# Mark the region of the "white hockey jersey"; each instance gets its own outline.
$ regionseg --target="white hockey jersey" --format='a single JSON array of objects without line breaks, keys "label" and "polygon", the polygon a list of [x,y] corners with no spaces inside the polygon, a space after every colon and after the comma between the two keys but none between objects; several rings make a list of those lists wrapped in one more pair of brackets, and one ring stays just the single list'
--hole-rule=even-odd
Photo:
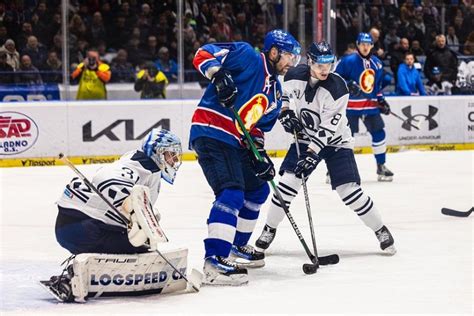
[{"label": "white hockey jersey", "polygon": [[[92,184],[107,198],[119,211],[124,200],[129,196],[133,186],[137,184],[147,186],[150,190],[150,199],[153,205],[157,200],[160,188],[161,172],[154,162],[150,159],[141,151],[136,150],[124,154],[120,159],[109,165],[104,166],[98,170],[91,180]],[[126,225],[104,201],[80,179],[75,176],[66,187],[62,195],[57,202],[59,206],[80,211],[90,217],[101,221],[107,224],[117,226],[126,227]]]},{"label": "white hockey jersey", "polygon": [[337,73],[330,73],[327,79],[323,81],[311,78],[310,73],[310,66],[302,64],[289,70],[285,76],[282,84],[283,92],[283,107],[296,108],[296,114],[304,126],[304,135],[300,142],[309,144],[309,148],[318,154],[325,146],[348,148],[353,149],[354,143],[346,114],[346,110],[349,97],[348,89],[344,80]]}]

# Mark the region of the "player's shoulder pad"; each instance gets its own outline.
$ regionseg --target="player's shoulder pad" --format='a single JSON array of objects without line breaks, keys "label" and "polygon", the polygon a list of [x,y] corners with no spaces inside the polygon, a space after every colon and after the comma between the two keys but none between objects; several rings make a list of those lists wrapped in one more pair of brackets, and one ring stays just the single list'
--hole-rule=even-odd
[{"label": "player's shoulder pad", "polygon": [[373,55],[371,57],[374,64],[376,65],[378,71],[379,70],[383,68],[383,63],[377,56]]},{"label": "player's shoulder pad", "polygon": [[137,150],[132,156],[130,159],[133,161],[137,161],[143,168],[153,173],[159,172],[160,170],[156,164],[156,163],[151,160],[144,152]]},{"label": "player's shoulder pad", "polygon": [[284,77],[284,81],[297,80],[305,81],[309,80],[310,73],[310,69],[308,65],[304,64],[300,64],[295,67],[289,69],[285,75]]},{"label": "player's shoulder pad", "polygon": [[336,100],[345,95],[349,93],[345,80],[338,74],[336,73],[330,73],[327,79],[321,82],[320,88],[321,87],[327,90],[331,95],[334,100]]}]

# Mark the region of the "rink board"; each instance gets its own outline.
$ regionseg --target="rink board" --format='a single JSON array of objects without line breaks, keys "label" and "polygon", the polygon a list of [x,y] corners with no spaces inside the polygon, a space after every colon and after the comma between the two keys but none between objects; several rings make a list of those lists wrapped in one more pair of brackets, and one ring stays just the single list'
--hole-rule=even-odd
[{"label": "rink board", "polygon": [[[57,154],[61,152],[69,156],[77,164],[104,163],[115,161],[121,154],[139,147],[142,139],[151,128],[158,127],[169,129],[179,136],[183,142],[184,159],[191,160],[196,158],[193,152],[188,148],[191,119],[198,100],[163,100],[137,101],[87,101],[67,102],[3,103],[0,107],[0,167],[17,166],[36,166],[59,165]],[[394,152],[407,149],[436,150],[458,150],[474,148],[474,98],[470,96],[447,96],[443,97],[398,97],[388,98],[392,111],[402,117],[404,121],[392,116],[384,116],[389,151]],[[291,140],[291,136],[285,132],[278,122],[270,134],[266,135],[266,147],[273,156],[283,156]],[[364,126],[360,121],[360,132],[356,138],[356,153],[370,153],[371,139]]]}]

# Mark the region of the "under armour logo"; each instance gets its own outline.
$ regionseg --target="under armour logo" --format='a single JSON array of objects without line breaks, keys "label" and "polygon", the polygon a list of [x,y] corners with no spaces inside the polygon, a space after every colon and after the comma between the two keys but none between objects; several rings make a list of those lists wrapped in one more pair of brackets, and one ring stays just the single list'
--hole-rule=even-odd
[{"label": "under armour logo", "polygon": [[428,122],[428,127],[429,131],[430,131],[438,127],[438,123],[432,118],[437,114],[438,110],[435,106],[429,105],[428,108],[428,115],[422,114],[418,114],[412,115],[411,106],[404,107],[401,112],[408,118],[402,123],[402,128],[410,131],[414,124],[416,126],[421,123],[421,118]]}]

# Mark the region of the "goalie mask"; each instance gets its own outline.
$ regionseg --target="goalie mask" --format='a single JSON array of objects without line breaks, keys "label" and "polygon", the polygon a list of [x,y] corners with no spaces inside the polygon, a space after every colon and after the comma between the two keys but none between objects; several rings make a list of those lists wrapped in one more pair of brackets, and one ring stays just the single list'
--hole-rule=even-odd
[{"label": "goalie mask", "polygon": [[175,135],[164,129],[153,128],[145,138],[142,145],[142,150],[148,157],[154,161],[161,171],[162,178],[169,183],[173,184],[177,172],[182,162],[182,148],[180,139]]}]

